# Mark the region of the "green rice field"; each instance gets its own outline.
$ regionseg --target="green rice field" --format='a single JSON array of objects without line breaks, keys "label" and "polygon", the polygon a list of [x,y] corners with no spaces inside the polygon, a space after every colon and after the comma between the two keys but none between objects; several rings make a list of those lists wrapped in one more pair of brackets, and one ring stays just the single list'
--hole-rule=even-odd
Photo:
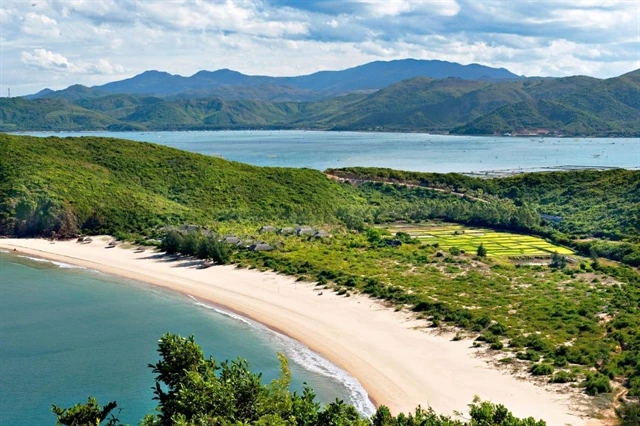
[{"label": "green rice field", "polygon": [[414,224],[406,224],[402,223],[383,226],[392,233],[404,232],[418,239],[427,244],[438,244],[440,248],[446,250],[455,247],[468,253],[475,253],[479,245],[483,244],[487,251],[487,255],[495,257],[542,256],[549,256],[555,252],[566,255],[574,254],[567,248],[555,245],[539,237],[492,230],[483,228],[474,228],[461,225],[436,223]]}]

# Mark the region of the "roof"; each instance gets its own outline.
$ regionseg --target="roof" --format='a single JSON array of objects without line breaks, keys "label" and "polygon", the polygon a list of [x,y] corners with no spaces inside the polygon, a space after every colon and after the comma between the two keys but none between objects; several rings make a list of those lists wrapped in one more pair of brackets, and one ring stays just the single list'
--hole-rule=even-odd
[{"label": "roof", "polygon": [[198,225],[194,225],[190,224],[188,225],[186,224],[181,226],[180,230],[188,232],[196,232],[200,230],[202,228]]},{"label": "roof", "polygon": [[260,228],[260,232],[276,232],[276,228],[274,226],[266,225],[267,226],[263,226]]},{"label": "roof", "polygon": [[555,223],[559,222],[563,220],[563,217],[559,216],[544,214],[540,214],[540,216],[542,219],[550,221]]},{"label": "roof", "polygon": [[278,231],[279,233],[284,235],[289,234],[293,234],[297,231],[292,227],[285,227],[283,228],[282,228]]},{"label": "roof", "polygon": [[249,248],[253,251],[269,251],[273,250],[273,247],[270,245],[266,243],[258,243],[253,245]]},{"label": "roof", "polygon": [[223,239],[224,244],[225,243],[230,244],[241,244],[242,242],[238,237],[234,236],[228,236]]},{"label": "roof", "polygon": [[297,227],[296,229],[296,233],[299,235],[312,235],[316,233],[316,231],[314,228],[308,227]]},{"label": "roof", "polygon": [[322,230],[318,230],[314,235],[314,237],[319,238],[330,237],[330,234],[326,231]]}]

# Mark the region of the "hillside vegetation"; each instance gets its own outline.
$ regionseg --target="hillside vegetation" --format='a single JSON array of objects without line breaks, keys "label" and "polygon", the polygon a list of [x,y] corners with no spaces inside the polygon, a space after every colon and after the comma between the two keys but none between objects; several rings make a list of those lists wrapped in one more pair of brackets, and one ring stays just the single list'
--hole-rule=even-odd
[{"label": "hillside vegetation", "polygon": [[334,222],[338,207],[360,203],[354,191],[329,180],[317,171],[298,169],[262,168],[191,153],[152,144],[104,138],[43,138],[2,135],[0,141],[0,233],[23,235],[47,235],[52,231],[73,233],[81,229],[93,232],[141,232],[164,224],[200,223],[228,219],[273,219],[304,222]]},{"label": "hillside vegetation", "polygon": [[[606,171],[576,171],[541,173],[529,173],[505,178],[479,179],[453,173],[449,174],[410,172],[379,168],[346,168],[326,171],[332,175],[363,183],[360,188],[367,193],[367,188],[378,188],[375,193],[394,194],[397,199],[392,203],[381,203],[375,214],[387,220],[417,220],[435,217],[456,222],[519,230],[544,236],[558,243],[571,246],[586,255],[607,257],[634,266],[640,266],[640,171],[619,169]],[[490,203],[474,203],[475,208],[468,208],[458,211],[452,207],[450,211],[431,207],[427,203],[418,201],[425,190],[420,187],[431,188],[465,194],[467,203],[474,199],[484,199]],[[382,182],[401,185],[395,188]]]},{"label": "hillside vegetation", "polygon": [[[619,77],[603,80],[586,77],[490,81],[453,78],[434,79],[427,77],[415,77],[392,84],[373,93],[362,92],[329,98],[327,91],[314,102],[290,102],[291,88],[268,89],[282,94],[282,103],[262,100],[263,86],[253,86],[235,91],[228,86],[198,90],[168,97],[151,96],[146,94],[109,94],[91,89],[73,86],[65,91],[48,93],[38,100],[0,98],[0,130],[118,130],[141,129],[157,130],[196,129],[248,129],[259,128],[296,129],[447,132],[457,134],[543,134],[597,136],[640,136],[640,69]],[[206,96],[224,96],[224,100]]]}]

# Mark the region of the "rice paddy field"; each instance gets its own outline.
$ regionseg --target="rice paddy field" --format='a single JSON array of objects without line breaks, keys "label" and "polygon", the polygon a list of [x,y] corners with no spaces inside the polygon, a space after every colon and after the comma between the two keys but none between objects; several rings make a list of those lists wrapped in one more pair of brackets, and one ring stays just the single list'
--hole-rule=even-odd
[{"label": "rice paddy field", "polygon": [[566,256],[574,253],[567,248],[555,245],[539,237],[492,230],[483,228],[476,228],[453,224],[431,223],[418,224],[396,223],[382,227],[392,233],[404,232],[428,244],[438,244],[440,248],[446,250],[455,247],[468,253],[475,253],[479,245],[483,244],[487,251],[487,257],[552,256],[555,251]]}]

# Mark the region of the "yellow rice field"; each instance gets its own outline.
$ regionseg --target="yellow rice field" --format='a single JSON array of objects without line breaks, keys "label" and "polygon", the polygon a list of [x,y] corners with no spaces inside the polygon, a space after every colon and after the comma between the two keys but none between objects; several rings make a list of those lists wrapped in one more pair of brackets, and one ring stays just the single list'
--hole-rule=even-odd
[{"label": "yellow rice field", "polygon": [[394,234],[401,231],[409,234],[427,244],[437,244],[445,250],[455,247],[468,253],[475,253],[481,242],[487,250],[487,256],[504,257],[533,256],[549,256],[555,252],[566,255],[574,254],[567,248],[555,245],[539,237],[492,230],[483,228],[476,228],[453,224],[431,223],[412,224],[404,223],[396,223],[380,226]]}]

